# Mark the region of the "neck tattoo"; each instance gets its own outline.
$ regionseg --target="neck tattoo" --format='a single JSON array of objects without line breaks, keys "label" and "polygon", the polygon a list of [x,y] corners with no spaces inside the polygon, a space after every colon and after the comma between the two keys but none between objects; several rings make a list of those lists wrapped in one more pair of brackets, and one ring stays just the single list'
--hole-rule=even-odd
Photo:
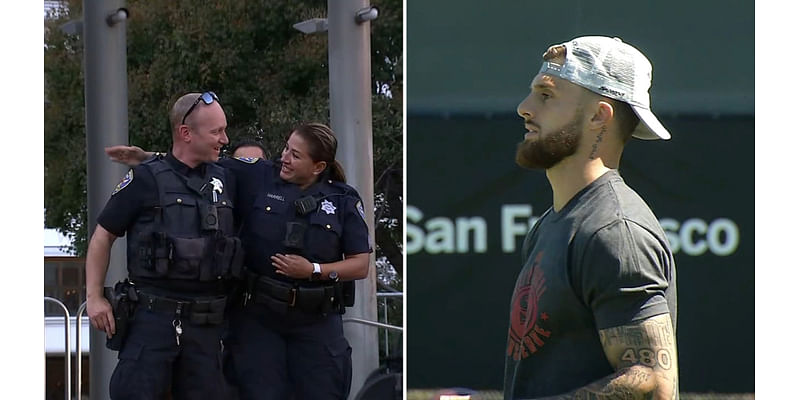
[{"label": "neck tattoo", "polygon": [[597,158],[598,144],[603,141],[602,140],[606,132],[606,127],[607,126],[603,125],[600,132],[597,136],[595,141],[592,146],[592,150],[589,156],[589,159],[592,160]]}]

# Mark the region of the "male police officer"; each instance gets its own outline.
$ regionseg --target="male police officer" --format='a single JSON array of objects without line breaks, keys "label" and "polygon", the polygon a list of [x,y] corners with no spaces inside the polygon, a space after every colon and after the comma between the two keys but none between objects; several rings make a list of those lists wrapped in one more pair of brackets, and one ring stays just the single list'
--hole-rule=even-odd
[{"label": "male police officer", "polygon": [[[118,363],[110,382],[111,397],[115,399],[140,398],[165,398],[170,390],[174,399],[224,398],[224,383],[220,367],[220,342],[228,279],[240,275],[242,251],[233,226],[233,181],[222,168],[214,164],[222,146],[228,143],[226,117],[214,92],[186,94],[176,101],[169,115],[173,142],[172,152],[163,157],[156,157],[130,170],[114,191],[101,215],[89,245],[86,264],[87,286],[87,312],[93,326],[104,331],[113,340],[123,334]],[[127,233],[127,265],[130,281],[116,286],[115,299],[122,298],[123,307],[113,309],[102,293],[108,264],[110,248],[116,238]],[[121,331],[121,326],[127,326],[127,333]]]},{"label": "male police officer", "polygon": [[523,265],[512,297],[505,372],[505,399],[554,397],[563,398],[640,398],[675,399],[678,395],[678,368],[675,338],[676,307],[675,266],[664,232],[646,203],[625,183],[617,171],[624,144],[632,137],[643,139],[670,139],[670,135],[649,109],[649,90],[651,78],[651,64],[638,50],[614,37],[581,37],[547,49],[541,69],[532,82],[529,96],[517,107],[528,131],[517,148],[516,161],[522,167],[545,170],[553,191],[553,206],[540,217],[523,243]]}]

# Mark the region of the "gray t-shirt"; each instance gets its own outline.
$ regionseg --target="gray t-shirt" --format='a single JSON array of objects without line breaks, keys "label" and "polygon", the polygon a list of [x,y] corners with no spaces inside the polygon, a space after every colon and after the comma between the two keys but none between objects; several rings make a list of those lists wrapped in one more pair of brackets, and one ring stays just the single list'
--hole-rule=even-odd
[{"label": "gray t-shirt", "polygon": [[509,331],[506,352],[504,389],[505,399],[528,398],[566,393],[613,373],[600,342],[598,330],[619,326],[669,312],[675,328],[677,309],[674,261],[663,230],[647,205],[623,180],[616,170],[611,170],[580,191],[559,212],[549,209],[529,232],[523,245],[523,267],[518,277],[511,302]]}]

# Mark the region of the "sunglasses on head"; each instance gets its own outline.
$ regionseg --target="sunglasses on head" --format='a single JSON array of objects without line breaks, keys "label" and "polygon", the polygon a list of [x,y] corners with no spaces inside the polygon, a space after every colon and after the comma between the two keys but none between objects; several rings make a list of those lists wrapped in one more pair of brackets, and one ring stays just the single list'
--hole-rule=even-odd
[{"label": "sunglasses on head", "polygon": [[197,98],[193,104],[187,111],[184,115],[181,124],[185,124],[185,121],[188,116],[199,103],[201,101],[207,105],[211,105],[215,101],[220,102],[217,96],[213,91],[209,91],[203,93]]}]

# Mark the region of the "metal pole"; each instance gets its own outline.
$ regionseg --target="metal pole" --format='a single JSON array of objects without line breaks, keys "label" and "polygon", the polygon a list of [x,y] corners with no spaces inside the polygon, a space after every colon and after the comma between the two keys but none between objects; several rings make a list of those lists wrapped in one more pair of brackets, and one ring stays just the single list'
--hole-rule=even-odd
[{"label": "metal pole", "polygon": [[[368,0],[328,0],[328,43],[330,90],[330,114],[331,126],[336,134],[339,143],[337,157],[343,165],[348,182],[357,189],[362,199],[369,229],[370,238],[374,238],[374,206],[371,95],[372,89],[370,59],[370,24],[368,20],[360,22],[355,19],[359,11],[369,7]],[[369,373],[378,367],[378,354],[379,348],[377,332],[369,327],[359,324],[345,324],[345,336],[352,345],[353,374],[350,399],[354,398],[362,387]],[[377,317],[375,258],[373,252],[370,257],[370,271],[367,278],[357,281],[355,306],[347,310],[346,317],[375,321]]]},{"label": "metal pole", "polygon": [[[384,324],[388,324],[388,299],[385,297],[382,298],[383,304]],[[384,347],[385,351],[384,355],[388,358],[389,354],[389,337],[388,330],[384,330]]]},{"label": "metal pole", "polygon": [[403,327],[380,323],[375,321],[365,320],[357,318],[348,318],[347,317],[343,318],[343,323],[351,323],[351,322],[368,326],[376,327],[403,333],[404,329]]},{"label": "metal pole", "polygon": [[86,307],[86,302],[83,302],[77,311],[76,322],[76,366],[75,370],[76,374],[76,400],[81,400],[82,390],[82,344],[81,340],[82,322],[82,316]]},{"label": "metal pole", "polygon": [[71,393],[71,355],[70,330],[70,323],[69,312],[66,306],[60,300],[50,297],[44,297],[45,302],[52,302],[60,306],[64,312],[65,334],[65,380],[64,378],[65,386],[65,400],[69,400]]},{"label": "metal pole", "polygon": [[[104,152],[104,148],[111,145],[128,143],[127,79],[126,54],[126,23],[127,13],[124,0],[83,0],[84,65],[87,154],[87,197],[89,234],[93,233],[97,217],[107,201],[114,187],[126,173],[126,167],[110,162]],[[116,354],[105,347],[105,333],[91,328],[90,333],[90,394],[92,399],[104,400],[109,398],[108,386],[112,372],[116,365]],[[111,259],[105,283],[107,287],[126,276],[125,259],[125,240],[117,240],[112,248]]]}]

